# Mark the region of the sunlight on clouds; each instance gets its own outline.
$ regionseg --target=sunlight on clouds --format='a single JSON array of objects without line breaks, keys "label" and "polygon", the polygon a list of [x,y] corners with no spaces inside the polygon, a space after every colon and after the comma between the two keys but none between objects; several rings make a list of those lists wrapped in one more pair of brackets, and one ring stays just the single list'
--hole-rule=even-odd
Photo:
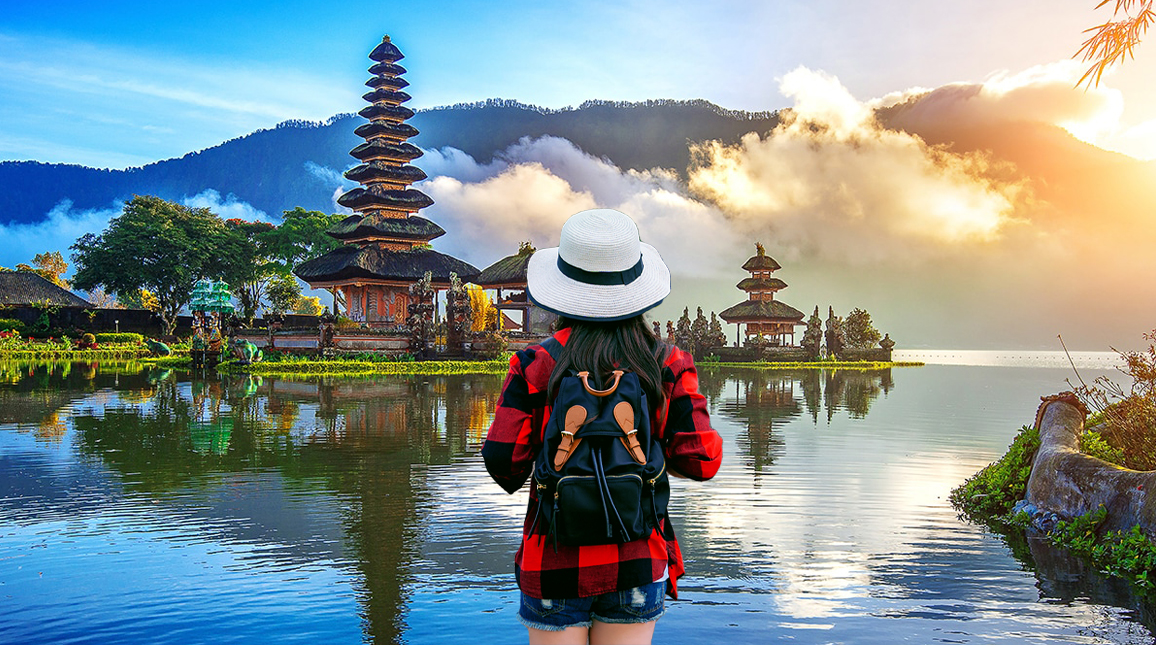
[{"label": "sunlight on clouds", "polygon": [[[451,232],[435,244],[482,267],[516,251],[519,242],[530,238],[538,248],[557,245],[560,227],[571,214],[590,208],[615,208],[631,216],[638,224],[642,240],[656,247],[675,275],[728,275],[733,268],[725,260],[728,250],[745,245],[717,209],[688,197],[675,175],[665,170],[634,171],[623,169],[582,151],[567,140],[554,137],[525,138],[512,145],[487,164],[479,164],[463,152],[450,148],[427,152],[423,165],[432,178],[415,186],[435,199],[435,204],[422,212]],[[491,242],[483,247],[474,242],[483,239]]]},{"label": "sunlight on clouds", "polygon": [[1069,60],[1030,68],[1019,73],[999,72],[981,83],[952,83],[934,89],[916,88],[889,94],[871,103],[877,107],[889,107],[909,102],[903,118],[911,125],[942,123],[949,120],[977,124],[1024,121],[1046,123],[1061,127],[1079,140],[1107,150],[1124,153],[1139,159],[1156,159],[1156,119],[1127,127],[1123,122],[1125,100],[1122,92],[1105,84],[1088,88],[1076,86],[1084,70],[1078,62]]},{"label": "sunlight on clouds", "polygon": [[882,128],[869,104],[857,101],[834,77],[800,67],[783,78],[781,90],[796,102],[771,135],[746,134],[738,145],[730,146],[714,141],[695,146],[689,185],[692,193],[718,205],[741,229],[770,231],[778,243],[833,257],[872,260],[919,251],[922,243],[953,244],[993,241],[1011,221],[1022,187],[989,178],[989,161],[980,155],[961,155],[930,146],[914,135]]}]

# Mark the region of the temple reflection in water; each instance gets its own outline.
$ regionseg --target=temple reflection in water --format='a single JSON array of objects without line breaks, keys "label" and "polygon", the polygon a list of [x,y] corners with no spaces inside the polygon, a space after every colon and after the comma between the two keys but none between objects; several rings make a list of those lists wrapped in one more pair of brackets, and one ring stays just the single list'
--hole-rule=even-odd
[{"label": "temple reflection in water", "polygon": [[[0,422],[17,423],[43,441],[59,441],[71,430],[76,451],[112,472],[115,482],[93,487],[113,496],[109,485],[151,500],[156,509],[194,524],[208,539],[257,547],[261,560],[292,568],[328,561],[356,571],[357,600],[368,642],[401,642],[412,606],[417,572],[449,579],[481,568],[498,584],[508,584],[511,544],[475,545],[464,556],[448,518],[469,505],[468,496],[489,491],[489,482],[458,463],[476,458],[500,391],[501,376],[401,377],[378,380],[277,380],[245,375],[196,378],[130,363],[105,370],[96,364],[4,366],[5,388],[0,388]],[[852,416],[865,414],[873,399],[892,387],[889,372],[768,371],[738,369],[703,375],[700,383],[714,414],[734,418],[745,428],[737,438],[742,457],[756,473],[770,466],[784,446],[778,427],[805,413],[817,422],[843,409]],[[507,499],[513,515],[524,501],[516,496]],[[70,503],[58,511],[76,514],[79,507]],[[64,502],[68,495],[45,495]]]}]

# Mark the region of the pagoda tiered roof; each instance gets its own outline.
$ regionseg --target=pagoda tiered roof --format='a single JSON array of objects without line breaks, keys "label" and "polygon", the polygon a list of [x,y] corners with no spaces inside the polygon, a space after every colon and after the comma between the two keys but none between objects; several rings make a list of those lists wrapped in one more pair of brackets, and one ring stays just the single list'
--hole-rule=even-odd
[{"label": "pagoda tiered roof", "polygon": [[388,105],[376,103],[361,109],[358,114],[363,117],[372,120],[383,119],[397,122],[401,122],[407,120],[415,115],[414,111],[403,106],[393,105]]},{"label": "pagoda tiered roof", "polygon": [[749,277],[742,280],[735,286],[744,291],[776,291],[786,288],[787,284],[782,280],[777,278],[761,278]]},{"label": "pagoda tiered roof", "polygon": [[375,160],[356,166],[345,172],[344,176],[348,179],[364,184],[368,184],[376,182],[387,182],[407,185],[427,178],[426,173],[419,168],[408,165],[398,166]]},{"label": "pagoda tiered roof", "polygon": [[765,248],[760,244],[756,244],[757,254],[751,257],[742,265],[742,269],[750,272],[759,271],[775,271],[781,269],[780,264],[771,257],[765,254]]},{"label": "pagoda tiered roof", "polygon": [[456,274],[463,280],[469,280],[478,273],[477,268],[466,262],[426,247],[419,247],[402,251],[393,251],[374,245],[361,246],[346,245],[318,258],[303,263],[296,268],[295,273],[309,283],[348,281],[360,278],[409,282],[417,281],[429,270],[436,282],[447,283],[451,272]]},{"label": "pagoda tiered roof", "polygon": [[408,162],[420,157],[423,153],[420,149],[410,143],[394,143],[379,138],[370,140],[357,146],[350,151],[350,155],[362,161],[374,159],[396,160],[400,162]]},{"label": "pagoda tiered roof", "polygon": [[372,88],[384,87],[388,89],[397,90],[403,89],[409,85],[408,81],[400,77],[384,75],[377,75],[366,81],[365,85]]},{"label": "pagoda tiered roof", "polygon": [[731,307],[721,312],[718,316],[729,323],[759,322],[768,321],[802,321],[805,316],[802,312],[783,302],[774,300],[748,300]]},{"label": "pagoda tiered roof", "polygon": [[404,123],[394,123],[386,121],[378,121],[359,125],[354,132],[357,136],[368,139],[372,139],[375,137],[380,137],[402,141],[417,135],[419,131],[414,127]]},{"label": "pagoda tiered roof", "polygon": [[371,66],[368,71],[372,74],[383,76],[399,76],[406,73],[408,71],[402,66],[394,63],[386,62],[379,62]]},{"label": "pagoda tiered roof", "polygon": [[385,188],[379,185],[372,185],[365,188],[355,188],[345,193],[337,199],[338,205],[357,210],[372,208],[386,209],[400,213],[412,213],[433,204],[433,200],[423,193],[412,189],[401,190]]},{"label": "pagoda tiered roof", "polygon": [[396,46],[392,44],[388,36],[385,36],[382,42],[375,47],[369,55],[369,59],[379,62],[395,63],[405,57]]},{"label": "pagoda tiered roof", "polygon": [[445,283],[452,271],[465,279],[478,274],[477,267],[429,248],[428,242],[445,234],[445,230],[429,220],[413,214],[434,203],[431,198],[410,185],[428,177],[421,169],[407,164],[422,155],[422,150],[406,141],[420,133],[416,128],[403,122],[415,115],[413,110],[399,105],[412,97],[402,90],[410,84],[399,76],[407,70],[396,62],[404,57],[387,36],[369,55],[375,63],[368,70],[375,76],[365,83],[371,90],[362,97],[370,103],[358,113],[370,121],[355,128],[355,133],[367,141],[350,150],[350,155],[363,162],[345,172],[345,177],[361,184],[338,197],[338,204],[356,212],[329,228],[329,235],[344,242],[345,246],[298,266],[294,272],[306,282],[339,285],[362,279],[376,279],[383,283],[414,282],[430,270],[436,282]]}]

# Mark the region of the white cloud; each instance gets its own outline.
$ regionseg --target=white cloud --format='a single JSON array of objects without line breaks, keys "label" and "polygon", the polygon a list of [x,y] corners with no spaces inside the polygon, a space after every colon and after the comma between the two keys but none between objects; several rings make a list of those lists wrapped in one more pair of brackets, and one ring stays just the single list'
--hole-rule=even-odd
[{"label": "white cloud", "polygon": [[236,196],[230,193],[223,199],[218,191],[211,189],[207,189],[197,194],[182,198],[181,203],[192,208],[206,208],[224,219],[241,219],[247,221],[260,221],[276,225],[280,223],[280,219],[271,217],[264,212],[243,201],[238,200]]},{"label": "white cloud", "polygon": [[524,138],[498,155],[492,163],[480,164],[461,151],[448,148],[428,154],[436,163],[423,165],[428,172],[436,168],[437,175],[415,186],[433,197],[435,205],[422,212],[451,232],[434,244],[482,266],[515,252],[520,241],[531,239],[537,247],[556,246],[561,226],[570,215],[589,208],[617,208],[637,221],[642,239],[658,249],[674,274],[699,276],[724,275],[733,268],[724,260],[729,249],[746,244],[738,240],[718,210],[688,196],[673,175],[666,171],[624,171],[606,160],[595,158],[562,138],[544,137],[536,139]]},{"label": "white cloud", "polygon": [[60,251],[69,262],[70,248],[82,234],[98,233],[107,227],[109,220],[123,212],[123,203],[118,202],[108,209],[84,210],[73,210],[71,201],[65,200],[56,205],[41,222],[30,224],[16,224],[0,225],[0,240],[5,241],[0,246],[0,266],[11,268],[20,263],[31,264],[33,256],[42,252]]},{"label": "white cloud", "polygon": [[1012,221],[1022,186],[990,179],[988,159],[976,154],[962,155],[929,146],[916,136],[883,128],[876,120],[870,104],[858,101],[833,77],[800,67],[782,78],[782,91],[796,101],[779,126],[765,138],[751,132],[733,147],[712,141],[695,147],[689,184],[693,194],[718,204],[740,230],[766,234],[769,248],[789,248],[792,254],[853,261],[877,261],[897,257],[926,257],[952,245],[981,243],[998,239]]}]

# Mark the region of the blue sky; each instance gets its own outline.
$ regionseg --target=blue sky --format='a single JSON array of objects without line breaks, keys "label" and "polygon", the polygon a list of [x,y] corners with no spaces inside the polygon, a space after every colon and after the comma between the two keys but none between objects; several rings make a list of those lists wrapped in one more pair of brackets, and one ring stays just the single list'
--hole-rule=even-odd
[{"label": "blue sky", "polygon": [[[556,108],[592,99],[704,98],[728,108],[762,110],[789,106],[776,81],[799,64],[834,75],[858,98],[867,99],[915,87],[934,87],[953,81],[981,81],[1000,71],[1014,72],[1068,58],[1080,46],[1081,30],[1108,16],[1092,10],[1096,0],[999,2],[798,1],[644,2],[379,2],[375,3],[259,2],[3,2],[0,18],[0,159],[25,159],[113,167],[139,165],[201,149],[287,119],[318,120],[360,108],[368,51],[388,32],[404,52],[416,108],[501,97]],[[1156,53],[1141,56],[1110,81],[1125,96],[1123,122],[1130,126],[1156,117],[1156,92],[1147,81],[1156,65]]]}]

